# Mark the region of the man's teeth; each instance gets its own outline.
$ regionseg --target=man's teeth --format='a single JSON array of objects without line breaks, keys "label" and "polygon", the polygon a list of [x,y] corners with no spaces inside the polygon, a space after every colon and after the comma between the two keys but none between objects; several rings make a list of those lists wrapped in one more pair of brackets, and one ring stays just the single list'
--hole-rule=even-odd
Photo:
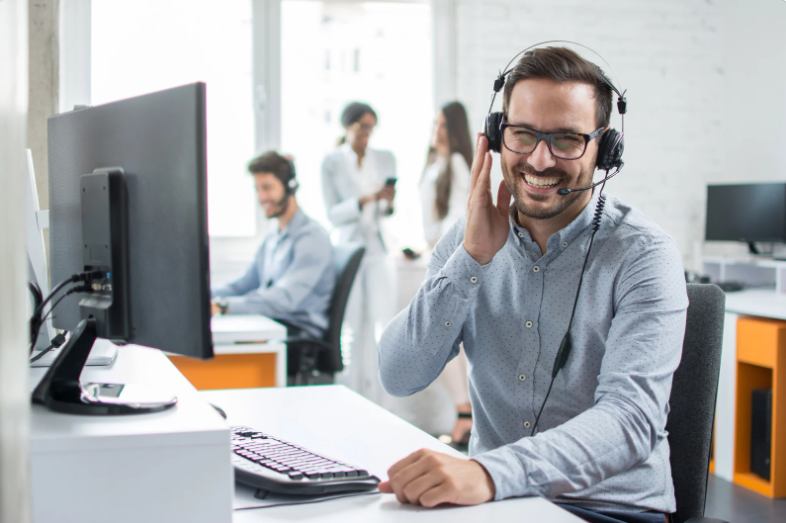
[{"label": "man's teeth", "polygon": [[533,186],[537,187],[548,188],[556,185],[559,183],[559,179],[555,178],[544,178],[532,176],[524,172],[524,177],[527,183]]}]

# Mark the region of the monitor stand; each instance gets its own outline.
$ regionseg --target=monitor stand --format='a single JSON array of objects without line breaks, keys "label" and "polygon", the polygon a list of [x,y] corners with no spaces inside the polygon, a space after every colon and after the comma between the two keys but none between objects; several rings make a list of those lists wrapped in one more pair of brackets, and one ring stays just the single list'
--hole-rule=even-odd
[{"label": "monitor stand", "polygon": [[93,383],[80,383],[80,376],[97,336],[97,326],[95,318],[80,321],[69,340],[60,350],[59,354],[35,389],[32,396],[33,402],[44,405],[54,411],[75,414],[100,415],[137,414],[162,411],[174,406],[177,402],[176,396],[159,391],[155,387],[135,384]]}]

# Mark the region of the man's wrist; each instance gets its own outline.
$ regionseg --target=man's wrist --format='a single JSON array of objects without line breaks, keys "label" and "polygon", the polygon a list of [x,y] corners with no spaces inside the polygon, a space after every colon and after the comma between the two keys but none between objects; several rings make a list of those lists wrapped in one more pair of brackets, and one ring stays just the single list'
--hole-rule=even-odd
[{"label": "man's wrist", "polygon": [[470,246],[468,246],[466,240],[463,243],[465,249],[469,255],[471,257],[481,266],[487,265],[493,259],[493,255],[491,256],[483,255],[479,253],[473,252]]},{"label": "man's wrist", "polygon": [[473,459],[471,461],[475,462],[482,471],[485,477],[485,485],[488,491],[488,495],[484,501],[493,501],[496,497],[496,487],[493,479],[491,475],[485,467],[478,461]]},{"label": "man's wrist", "polygon": [[217,305],[220,310],[220,315],[224,315],[228,314],[229,309],[229,305],[226,299],[224,298],[217,298],[213,300],[216,305]]}]

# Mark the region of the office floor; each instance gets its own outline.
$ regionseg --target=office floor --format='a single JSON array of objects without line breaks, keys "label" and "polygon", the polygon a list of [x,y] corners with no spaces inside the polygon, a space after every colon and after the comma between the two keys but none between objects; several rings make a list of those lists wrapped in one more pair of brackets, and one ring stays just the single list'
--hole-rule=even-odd
[{"label": "office floor", "polygon": [[719,518],[734,523],[783,523],[786,519],[786,499],[778,499],[774,500],[745,489],[711,474],[709,478],[707,497],[705,511],[706,516]]}]

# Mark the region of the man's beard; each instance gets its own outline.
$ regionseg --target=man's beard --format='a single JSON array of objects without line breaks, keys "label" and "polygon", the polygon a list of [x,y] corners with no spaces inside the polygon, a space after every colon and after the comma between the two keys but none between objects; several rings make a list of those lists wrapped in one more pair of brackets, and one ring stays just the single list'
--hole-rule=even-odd
[{"label": "man's beard", "polygon": [[279,218],[281,216],[286,212],[288,208],[289,198],[289,194],[285,193],[282,199],[275,203],[277,209],[272,215],[267,217],[269,219]]},{"label": "man's beard", "polygon": [[[512,173],[508,171],[506,164],[501,162],[504,176],[504,180],[513,197],[515,209],[522,215],[533,219],[544,220],[552,218],[560,214],[568,208],[582,196],[582,192],[573,192],[565,196],[559,196],[555,204],[549,208],[542,208],[531,205],[520,196],[526,192],[528,200],[544,201],[552,197],[551,195],[531,193],[526,191],[527,185],[521,173],[526,173],[538,176],[565,180],[570,177],[563,170],[553,167],[548,168],[542,171],[538,171],[527,162],[518,163],[513,166]],[[580,173],[578,180],[578,187],[583,187],[592,184],[593,166],[587,171]]]}]

